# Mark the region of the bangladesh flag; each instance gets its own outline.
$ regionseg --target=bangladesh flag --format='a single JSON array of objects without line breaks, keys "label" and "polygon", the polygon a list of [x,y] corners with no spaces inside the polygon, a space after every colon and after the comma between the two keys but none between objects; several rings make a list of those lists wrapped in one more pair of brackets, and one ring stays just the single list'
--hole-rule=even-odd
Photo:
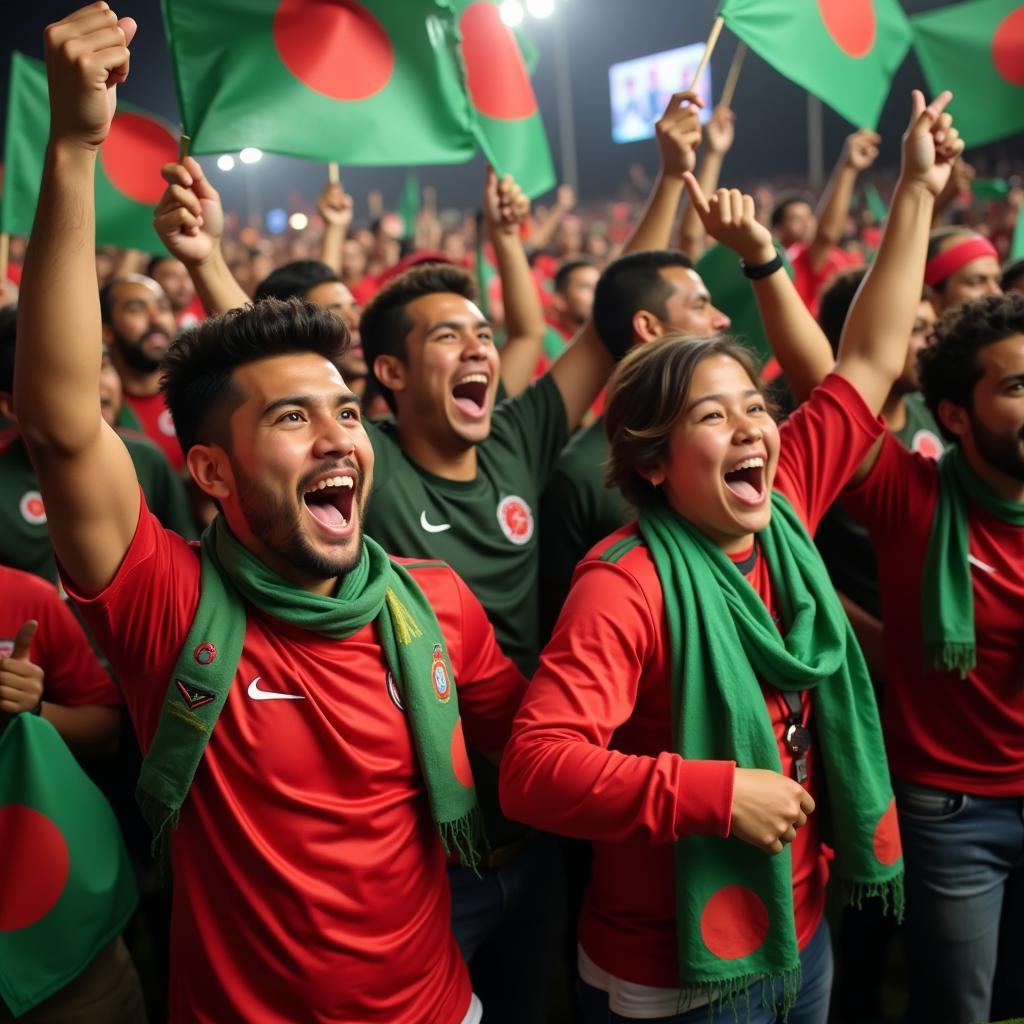
[{"label": "bangladesh flag", "polygon": [[53,727],[42,718],[23,713],[11,719],[0,736],[0,996],[15,1016],[25,1013],[77,977],[101,949],[120,934],[138,904],[135,883],[117,821],[101,793],[87,777]]},{"label": "bangladesh flag", "polygon": [[[166,251],[152,227],[153,208],[161,198],[166,184],[159,174],[163,164],[177,160],[177,141],[166,124],[147,112],[119,101],[107,139],[100,148],[95,185],[97,244],[137,249],[154,254]],[[11,235],[29,235],[34,218],[49,131],[49,106],[45,64],[14,51],[11,58],[5,144],[5,176],[0,208],[0,227]]]},{"label": "bangladesh flag", "polygon": [[953,90],[954,97],[948,109],[953,114],[960,133],[969,147],[984,144],[1024,131],[1024,5],[1014,0],[970,0],[911,18],[915,50],[930,89],[936,92],[945,89]]},{"label": "bangladesh flag", "polygon": [[911,27],[896,0],[723,0],[719,12],[731,30],[775,69],[817,97],[857,127],[875,129],[892,80],[911,43]]},{"label": "bangladesh flag", "polygon": [[450,14],[433,0],[161,0],[184,125],[195,154],[236,151],[248,146],[306,159],[366,166],[461,163],[476,152],[459,74],[449,51]]},{"label": "bangladesh flag", "polygon": [[457,18],[458,57],[465,84],[474,132],[487,159],[500,175],[511,174],[529,197],[535,197],[551,189],[556,183],[547,137],[530,80],[528,68],[516,34],[501,21],[498,3],[491,0],[442,0]]}]

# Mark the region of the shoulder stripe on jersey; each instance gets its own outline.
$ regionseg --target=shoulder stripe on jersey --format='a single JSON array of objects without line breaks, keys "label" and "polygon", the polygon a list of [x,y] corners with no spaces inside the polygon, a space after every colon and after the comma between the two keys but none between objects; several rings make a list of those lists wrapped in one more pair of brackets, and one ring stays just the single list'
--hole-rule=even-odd
[{"label": "shoulder stripe on jersey", "polygon": [[445,568],[449,567],[447,562],[439,560],[424,560],[420,561],[397,563],[407,570],[423,568]]},{"label": "shoulder stripe on jersey", "polygon": [[614,564],[631,551],[643,543],[642,538],[638,535],[631,535],[610,546],[606,551],[601,554],[600,559],[602,561]]}]

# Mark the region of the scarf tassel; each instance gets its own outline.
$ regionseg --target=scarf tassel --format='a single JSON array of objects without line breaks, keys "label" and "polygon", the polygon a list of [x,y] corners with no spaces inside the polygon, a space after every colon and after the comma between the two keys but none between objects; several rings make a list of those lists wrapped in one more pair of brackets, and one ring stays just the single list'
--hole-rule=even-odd
[{"label": "scarf tassel", "polygon": [[897,876],[889,880],[880,882],[850,882],[844,884],[845,903],[861,910],[864,900],[880,898],[884,915],[893,917],[899,922],[903,921],[905,899],[904,876],[901,871]]},{"label": "scarf tassel", "polygon": [[931,645],[927,650],[928,663],[931,667],[940,671],[957,671],[962,679],[966,678],[969,671],[974,669],[976,665],[976,649],[973,643],[947,641]]},{"label": "scarf tassel", "polygon": [[[682,988],[677,1006],[677,1013],[683,1013],[697,1005],[707,1004],[709,1016],[721,1014],[727,1008],[737,1020],[743,1015],[749,1020],[751,1009],[750,1003],[751,987],[761,981],[761,1004],[764,1009],[774,1011],[785,1021],[796,1002],[801,986],[801,969],[799,962],[795,967],[776,975],[767,976],[762,973],[751,973],[730,978],[691,983]],[[745,1000],[745,1014],[740,1014],[740,1002]],[[781,982],[781,1002],[777,997],[778,987]]]},{"label": "scarf tassel", "polygon": [[479,875],[478,867],[488,848],[482,815],[478,806],[474,806],[469,812],[451,821],[437,823],[443,847],[447,856],[451,857],[457,855],[461,864],[469,868]]},{"label": "scarf tassel", "polygon": [[166,803],[141,788],[137,788],[136,797],[143,819],[150,828],[152,833],[151,851],[158,867],[161,879],[166,882],[170,876],[169,839],[167,830],[177,828],[180,817],[180,808],[169,807]]}]

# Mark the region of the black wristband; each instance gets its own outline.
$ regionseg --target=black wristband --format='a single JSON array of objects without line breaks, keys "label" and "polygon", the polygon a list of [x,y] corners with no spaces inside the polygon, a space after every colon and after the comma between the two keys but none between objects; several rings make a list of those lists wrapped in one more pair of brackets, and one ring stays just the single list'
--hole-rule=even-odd
[{"label": "black wristband", "polygon": [[769,276],[773,274],[784,266],[782,257],[778,252],[773,259],[765,263],[753,265],[748,264],[744,261],[740,259],[740,267],[742,272],[748,279],[755,280],[761,279]]},{"label": "black wristband", "polygon": [[43,698],[41,698],[35,708],[31,710],[30,714],[37,716],[41,716],[42,709],[43,705]]}]

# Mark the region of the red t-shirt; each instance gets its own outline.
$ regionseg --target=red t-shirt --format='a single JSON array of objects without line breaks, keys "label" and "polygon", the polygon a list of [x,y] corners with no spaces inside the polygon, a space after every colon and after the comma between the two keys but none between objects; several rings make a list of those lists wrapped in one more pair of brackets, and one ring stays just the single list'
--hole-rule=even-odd
[{"label": "red t-shirt", "polygon": [[963,681],[956,672],[926,671],[921,630],[921,592],[924,562],[938,490],[937,467],[933,460],[910,452],[891,435],[887,435],[877,463],[864,482],[845,496],[850,511],[867,526],[876,550],[886,658],[883,722],[892,774],[926,785],[989,796],[1021,796],[1024,786],[1024,529],[1006,524],[968,501],[968,524],[978,663]]},{"label": "red t-shirt", "polygon": [[141,423],[145,436],[158,445],[165,454],[175,471],[180,473],[185,465],[185,460],[176,436],[173,420],[161,393],[147,396],[132,395],[125,391],[122,399],[129,404]]},{"label": "red t-shirt", "polygon": [[799,242],[789,247],[785,252],[794,270],[794,286],[812,315],[817,318],[821,291],[833,276],[843,270],[859,265],[862,262],[834,245],[829,249],[821,266],[816,269],[811,265],[810,254],[810,247],[807,243]]},{"label": "red t-shirt", "polygon": [[29,660],[44,670],[44,700],[69,707],[91,704],[113,707],[119,706],[121,702],[116,688],[91,649],[83,629],[52,584],[35,575],[0,565],[0,657],[10,657],[18,630],[27,620],[34,619],[39,623],[29,649]]},{"label": "red t-shirt", "polygon": [[[648,549],[640,544],[614,563],[599,561],[600,553],[638,529],[633,523],[602,541],[579,565],[565,607],[518,714],[502,765],[502,795],[506,813],[546,829],[594,841],[593,872],[580,919],[580,942],[588,956],[602,969],[627,981],[658,987],[678,987],[675,911],[675,840],[686,834],[729,835],[735,763],[685,760],[673,750],[671,723],[670,653],[662,587]],[[781,428],[783,441],[774,486],[786,495],[811,533],[883,429],[851,385],[833,374]],[[791,848],[797,940],[802,948],[811,937],[823,913],[827,864],[819,833],[819,815],[812,815]],[[783,771],[792,777],[792,759],[782,740],[788,708],[775,688],[764,687],[768,712],[778,739]],[[776,606],[765,558],[757,557],[746,576],[772,612]],[[818,774],[811,750],[807,788],[818,800]],[[804,694],[804,711],[813,732],[813,702]]]},{"label": "red t-shirt", "polygon": [[[399,703],[372,623],[341,643],[290,627],[251,609],[238,672],[172,836],[173,893],[170,1018],[174,1024],[324,1022],[459,1023],[471,1002],[469,977],[450,929],[450,899],[444,853],[432,817],[409,726]],[[117,670],[143,751],[151,744],[175,661],[198,605],[200,570],[199,551],[159,525],[144,506],[136,534],[115,578],[99,595],[75,598]],[[499,649],[481,605],[450,567],[416,565],[410,571],[429,599],[446,638],[468,742],[479,750],[501,750],[526,681]],[[260,691],[299,697],[267,700]]]},{"label": "red t-shirt", "polygon": [[174,314],[179,328],[187,328],[197,324],[206,318],[207,314],[198,295],[194,295],[188,306]]}]

